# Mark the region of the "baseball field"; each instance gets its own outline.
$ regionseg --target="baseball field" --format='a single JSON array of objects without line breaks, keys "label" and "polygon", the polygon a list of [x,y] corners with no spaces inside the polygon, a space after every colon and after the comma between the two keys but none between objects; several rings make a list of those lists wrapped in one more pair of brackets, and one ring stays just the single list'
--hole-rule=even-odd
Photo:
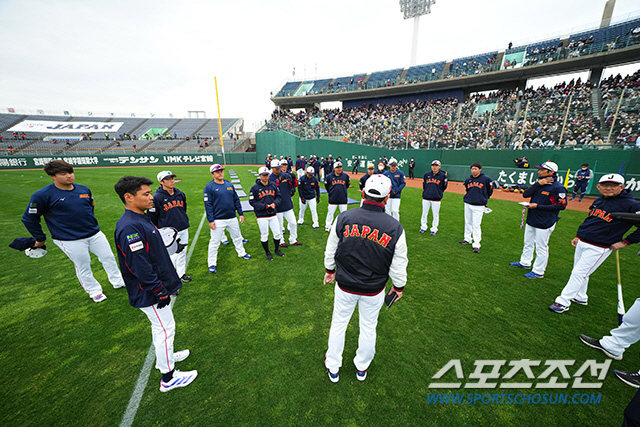
[{"label": "baseball field", "polygon": [[[191,223],[188,272],[193,278],[175,299],[174,312],[177,324],[175,350],[190,348],[191,356],[177,366],[182,370],[198,369],[199,376],[191,386],[166,393],[159,393],[160,374],[152,368],[146,386],[144,365],[151,346],[150,324],[142,312],[129,306],[125,289],[112,289],[97,258],[91,263],[108,299],[96,305],[81,289],[72,264],[51,241],[45,258],[32,259],[7,247],[13,238],[28,236],[20,220],[32,193],[52,181],[41,171],[0,171],[2,260],[0,291],[0,360],[4,375],[0,404],[0,426],[112,426],[116,425],[265,426],[331,425],[336,426],[497,426],[616,426],[622,423],[622,412],[636,390],[615,379],[611,369],[636,370],[640,367],[637,344],[629,349],[622,361],[613,361],[578,341],[581,333],[599,338],[617,325],[616,263],[613,255],[591,276],[588,306],[574,306],[561,316],[547,310],[568,279],[573,262],[572,238],[586,213],[565,210],[550,240],[550,261],[543,280],[524,279],[525,270],[508,266],[518,260],[522,249],[521,206],[512,201],[490,200],[491,213],[484,216],[482,247],[479,254],[457,243],[463,236],[462,194],[446,193],[442,204],[440,230],[436,236],[420,233],[421,190],[405,188],[400,209],[409,251],[408,281],[404,298],[389,309],[383,307],[379,318],[377,352],[365,382],[357,382],[352,361],[357,345],[357,312],[347,332],[343,366],[338,384],[330,383],[323,364],[332,312],[333,287],[322,285],[324,248],[327,235],[322,229],[328,201],[324,193],[319,204],[320,230],[311,229],[310,212],[298,232],[302,246],[283,249],[285,257],[266,262],[254,214],[249,212],[241,228],[251,260],[240,260],[232,246],[220,246],[217,274],[208,274],[206,261],[209,238],[207,222],[197,234],[203,215],[202,189],[211,178],[207,166],[171,168],[183,181],[176,186],[186,193]],[[142,175],[153,178],[162,167],[76,169],[76,182],[92,188],[97,219],[112,245],[115,224],[124,209],[112,186],[123,175]],[[627,310],[640,292],[638,245],[620,250],[622,280]],[[247,192],[255,180],[245,165],[234,168]],[[439,378],[432,378],[452,360],[457,361]],[[565,388],[543,388],[540,384],[557,382]],[[435,383],[460,383],[435,389]],[[350,197],[359,200],[359,193],[352,187]],[[513,363],[528,367],[512,372]]]}]

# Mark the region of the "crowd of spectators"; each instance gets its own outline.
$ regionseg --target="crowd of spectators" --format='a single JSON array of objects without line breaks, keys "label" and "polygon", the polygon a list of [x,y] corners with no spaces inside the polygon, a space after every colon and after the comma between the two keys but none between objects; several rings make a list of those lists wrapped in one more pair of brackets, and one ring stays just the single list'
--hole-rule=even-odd
[{"label": "crowd of spectators", "polygon": [[267,130],[285,130],[306,139],[327,138],[391,148],[433,148],[456,149],[472,148],[491,149],[503,148],[526,149],[580,147],[602,148],[611,128],[621,90],[627,88],[613,131],[610,144],[635,145],[638,139],[640,104],[640,71],[624,78],[619,75],[603,80],[600,87],[603,94],[602,112],[592,104],[594,87],[578,79],[548,87],[529,88],[525,90],[499,91],[483,94],[474,94],[462,102],[455,98],[392,104],[368,104],[351,108],[292,112],[276,109],[267,125]]}]

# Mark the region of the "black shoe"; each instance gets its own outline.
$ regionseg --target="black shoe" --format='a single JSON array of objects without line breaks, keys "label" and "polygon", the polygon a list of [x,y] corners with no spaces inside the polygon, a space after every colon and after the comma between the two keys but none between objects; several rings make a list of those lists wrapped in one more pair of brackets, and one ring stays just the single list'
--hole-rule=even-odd
[{"label": "black shoe", "polygon": [[599,350],[609,357],[615,360],[622,360],[622,356],[618,356],[613,354],[609,352],[600,344],[599,340],[590,337],[583,334],[582,333],[579,337],[582,342],[587,345],[591,347]]},{"label": "black shoe", "polygon": [[277,249],[276,251],[275,249],[275,254],[280,257],[283,257],[285,254],[281,251],[279,250],[281,249]]},{"label": "black shoe", "polygon": [[272,261],[273,259],[273,255],[269,252],[267,253],[266,254],[266,258],[268,261]]},{"label": "black shoe", "polygon": [[640,374],[637,372],[632,372],[613,370],[614,374],[623,382],[628,385],[636,388],[640,388]]},{"label": "black shoe", "polygon": [[185,274],[181,277],[181,281],[186,282],[191,282],[192,280],[192,278],[186,274]]}]

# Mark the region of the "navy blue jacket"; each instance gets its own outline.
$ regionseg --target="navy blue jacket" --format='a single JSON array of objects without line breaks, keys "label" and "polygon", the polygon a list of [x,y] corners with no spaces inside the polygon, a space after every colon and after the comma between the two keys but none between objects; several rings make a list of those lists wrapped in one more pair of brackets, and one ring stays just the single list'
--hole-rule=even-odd
[{"label": "navy blue jacket", "polygon": [[632,213],[640,211],[640,203],[634,200],[632,192],[628,189],[624,189],[618,197],[606,198],[602,196],[595,200],[591,206],[588,216],[585,220],[579,227],[577,233],[577,237],[586,242],[597,246],[608,247],[617,242],[622,241],[628,244],[631,244],[640,242],[640,229],[637,228],[633,233],[624,238],[624,234],[634,225],[630,223],[620,220],[615,220],[610,217],[610,213],[615,212],[628,212]]},{"label": "navy blue jacket", "polygon": [[295,188],[298,184],[296,178],[285,172],[280,172],[278,176],[273,172],[269,177],[269,181],[275,183],[279,188],[281,197],[281,201],[277,208],[277,212],[285,212],[293,209],[292,195],[295,195]]},{"label": "navy blue jacket", "polygon": [[114,235],[117,248],[120,268],[129,296],[129,304],[138,308],[151,306],[157,302],[155,294],[164,287],[170,295],[182,288],[182,283],[175,270],[161,236],[156,227],[148,216],[136,213],[127,209],[117,222]]},{"label": "navy blue jacket", "polygon": [[463,182],[466,189],[466,193],[463,199],[466,204],[481,206],[486,205],[493,192],[493,189],[491,185],[492,179],[482,173],[475,179],[472,175]]},{"label": "navy blue jacket", "polygon": [[250,190],[249,198],[249,202],[254,209],[254,212],[257,218],[264,217],[271,217],[276,215],[276,213],[269,214],[266,209],[267,205],[274,203],[276,204],[276,211],[281,202],[281,196],[279,188],[275,183],[270,181],[267,185],[263,185],[260,179],[258,178]]},{"label": "navy blue jacket", "polygon": [[40,219],[43,216],[53,239],[67,241],[79,240],[93,236],[100,231],[97,220],[94,214],[94,203],[91,192],[88,187],[73,183],[73,190],[63,190],[58,188],[52,183],[35,192],[31,197],[30,202],[22,217],[22,221],[29,232],[37,241],[46,241],[46,236],[42,229]]},{"label": "navy blue jacket", "polygon": [[334,162],[333,160],[327,160],[324,160],[321,166],[323,169],[325,173],[325,177],[332,173],[334,168],[333,166]]},{"label": "navy blue jacket", "polygon": [[339,175],[341,176],[336,176],[335,173],[331,173],[325,177],[325,187],[328,193],[329,197],[328,204],[346,204],[348,196],[348,190],[350,183],[350,179],[348,175],[344,172]]},{"label": "navy blue jacket", "polygon": [[236,210],[239,215],[244,215],[239,198],[233,184],[226,180],[221,184],[216,184],[214,179],[205,186],[204,193],[204,202],[207,218],[209,222],[213,222],[218,219],[230,219],[236,217]]},{"label": "navy blue jacket", "polygon": [[369,179],[370,175],[367,173],[366,173],[360,178],[359,182],[359,186],[360,190],[363,190],[365,186],[367,180]]},{"label": "navy blue jacket", "polygon": [[187,214],[187,206],[186,195],[176,187],[172,196],[160,186],[154,195],[154,207],[148,210],[147,213],[151,220],[158,228],[169,227],[173,227],[180,231],[187,229],[189,226],[189,220]]},{"label": "navy blue jacket", "polygon": [[567,207],[567,192],[564,186],[557,181],[557,175],[554,174],[555,181],[551,184],[541,185],[537,182],[523,192],[523,198],[531,198],[530,203],[537,203],[536,209],[528,209],[526,223],[530,226],[542,229],[547,229],[553,226],[559,219],[559,212]]},{"label": "navy blue jacket", "polygon": [[303,160],[300,158],[298,158],[295,163],[296,167],[296,170],[299,170],[304,169],[304,164],[305,166],[304,160]]},{"label": "navy blue jacket", "polygon": [[390,194],[390,198],[397,199],[401,198],[401,193],[405,186],[406,186],[405,177],[404,173],[400,169],[396,169],[396,172],[392,173],[390,170],[386,170],[383,174],[391,180],[392,184],[391,192]]},{"label": "navy blue jacket", "polygon": [[443,170],[439,170],[438,174],[434,174],[433,171],[429,171],[424,175],[423,180],[423,189],[422,198],[426,200],[435,201],[440,201],[443,197],[444,192],[448,185],[448,179],[446,174]]},{"label": "navy blue jacket", "polygon": [[575,173],[576,178],[578,178],[579,177],[583,179],[577,181],[579,181],[588,182],[592,177],[592,172],[588,167],[586,170],[582,170],[582,168]]},{"label": "navy blue jacket", "polygon": [[313,175],[310,179],[306,173],[300,178],[299,182],[298,191],[301,199],[307,200],[320,197],[320,192],[318,179]]}]

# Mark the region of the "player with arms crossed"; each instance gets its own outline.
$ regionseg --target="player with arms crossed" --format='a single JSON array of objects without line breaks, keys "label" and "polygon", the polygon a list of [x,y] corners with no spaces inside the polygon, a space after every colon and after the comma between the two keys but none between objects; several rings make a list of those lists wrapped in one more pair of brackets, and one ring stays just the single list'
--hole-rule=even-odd
[{"label": "player with arms crossed", "polygon": [[[295,189],[298,185],[296,178],[285,171],[282,171],[283,165],[275,158],[271,163],[272,174],[269,176],[269,180],[278,186],[281,196],[281,201],[276,210],[279,225],[284,235],[284,220],[288,221],[289,237],[289,244],[296,246],[302,246],[297,240],[297,224],[293,207],[292,197],[295,193]],[[286,247],[283,237],[280,247]]]},{"label": "player with arms crossed", "polygon": [[625,237],[625,233],[633,226],[629,222],[614,219],[609,215],[613,212],[640,212],[640,203],[634,200],[631,190],[624,188],[624,178],[618,174],[608,174],[601,177],[597,186],[602,196],[595,200],[591,206],[587,217],[579,227],[576,236],[570,243],[575,247],[574,265],[569,280],[556,300],[549,308],[553,312],[562,313],[568,310],[572,302],[581,305],[587,305],[588,301],[587,290],[590,276],[613,251],[623,248],[627,245],[640,242],[640,229],[636,229],[633,233]]},{"label": "player with arms crossed", "polygon": [[404,173],[398,169],[397,164],[398,164],[396,159],[392,157],[389,161],[389,169],[383,173],[392,181],[392,188],[390,193],[390,197],[385,208],[387,214],[393,216],[398,222],[400,218],[399,211],[401,200],[401,193],[406,185]]},{"label": "player with arms crossed", "polygon": [[431,166],[431,171],[425,173],[423,178],[422,211],[420,233],[424,233],[428,227],[428,214],[431,207],[433,211],[431,233],[434,237],[438,231],[439,221],[439,214],[441,205],[441,201],[448,184],[447,173],[441,170],[441,162],[438,160],[433,160]]},{"label": "player with arms crossed", "polygon": [[153,207],[154,201],[150,185],[152,181],[144,177],[124,176],[115,184],[114,189],[125,205],[125,211],[117,223],[115,233],[119,262],[129,296],[129,304],[143,311],[150,321],[156,356],[156,367],[162,374],[160,391],[164,392],[189,385],[197,376],[197,370],[181,372],[175,369],[175,363],[182,361],[190,355],[189,349],[174,353],[173,347],[176,327],[169,296],[176,293],[182,286],[160,233],[144,211]]},{"label": "player with arms crossed", "polygon": [[325,177],[325,187],[328,193],[328,210],[325,225],[325,231],[329,233],[333,221],[336,208],[339,208],[341,213],[347,211],[348,189],[350,185],[350,177],[345,173],[343,173],[343,167],[341,161],[337,161],[332,163],[333,171]]},{"label": "player with arms crossed", "polygon": [[277,218],[276,212],[277,208],[281,201],[280,191],[277,185],[269,180],[269,170],[265,167],[259,168],[259,177],[250,190],[249,199],[249,203],[253,206],[260,232],[260,239],[265,252],[266,259],[271,262],[273,258],[268,246],[269,229],[271,229],[275,250],[275,254],[280,257],[284,257],[284,253],[280,250],[281,232],[281,228]]},{"label": "player with arms crossed", "polygon": [[314,175],[314,168],[310,166],[306,169],[306,174],[300,178],[298,189],[300,198],[299,201],[299,213],[297,226],[303,225],[304,221],[305,212],[308,206],[311,212],[312,218],[312,225],[314,229],[319,229],[319,223],[317,209],[317,204],[319,203],[320,197],[319,181]]},{"label": "player with arms crossed", "polygon": [[557,175],[558,167],[556,163],[548,161],[537,167],[539,180],[524,191],[523,198],[530,198],[530,202],[527,206],[527,215],[524,238],[524,246],[520,261],[509,263],[513,266],[527,269],[531,268],[535,245],[536,258],[532,271],[523,276],[533,279],[543,278],[548,260],[548,245],[551,234],[554,230],[559,217],[559,212],[565,209],[567,204],[567,193],[565,187],[559,183]]},{"label": "player with arms crossed", "polygon": [[74,264],[78,281],[94,302],[101,302],[107,299],[100,284],[92,274],[90,252],[97,255],[113,287],[117,289],[125,286],[107,238],[100,229],[94,213],[94,203],[91,191],[88,187],[76,183],[73,168],[69,163],[61,160],[54,160],[44,165],[44,171],[53,179],[53,183],[48,185],[34,193],[21,220],[36,241],[35,247],[41,247],[45,245],[46,236],[41,228],[40,217],[43,216],[54,242]]},{"label": "player with arms crossed", "polygon": [[471,176],[464,181],[466,193],[463,198],[464,204],[464,217],[465,221],[464,238],[459,244],[472,244],[474,253],[479,253],[481,238],[481,224],[487,203],[493,192],[492,183],[492,179],[482,173],[482,166],[480,162],[476,162],[471,165]]},{"label": "player with arms crossed", "polygon": [[325,360],[325,364],[331,382],[338,382],[347,327],[355,307],[359,304],[359,344],[354,360],[356,371],[356,377],[360,382],[366,379],[367,371],[375,353],[377,323],[380,309],[385,301],[385,286],[390,277],[394,285],[388,294],[401,299],[406,282],[408,261],[406,240],[403,227],[398,221],[384,212],[384,206],[388,201],[392,182],[385,176],[376,174],[367,180],[364,191],[365,199],[362,207],[340,214],[333,225],[326,245],[324,261],[326,272],[323,284],[335,283],[334,307]]}]

